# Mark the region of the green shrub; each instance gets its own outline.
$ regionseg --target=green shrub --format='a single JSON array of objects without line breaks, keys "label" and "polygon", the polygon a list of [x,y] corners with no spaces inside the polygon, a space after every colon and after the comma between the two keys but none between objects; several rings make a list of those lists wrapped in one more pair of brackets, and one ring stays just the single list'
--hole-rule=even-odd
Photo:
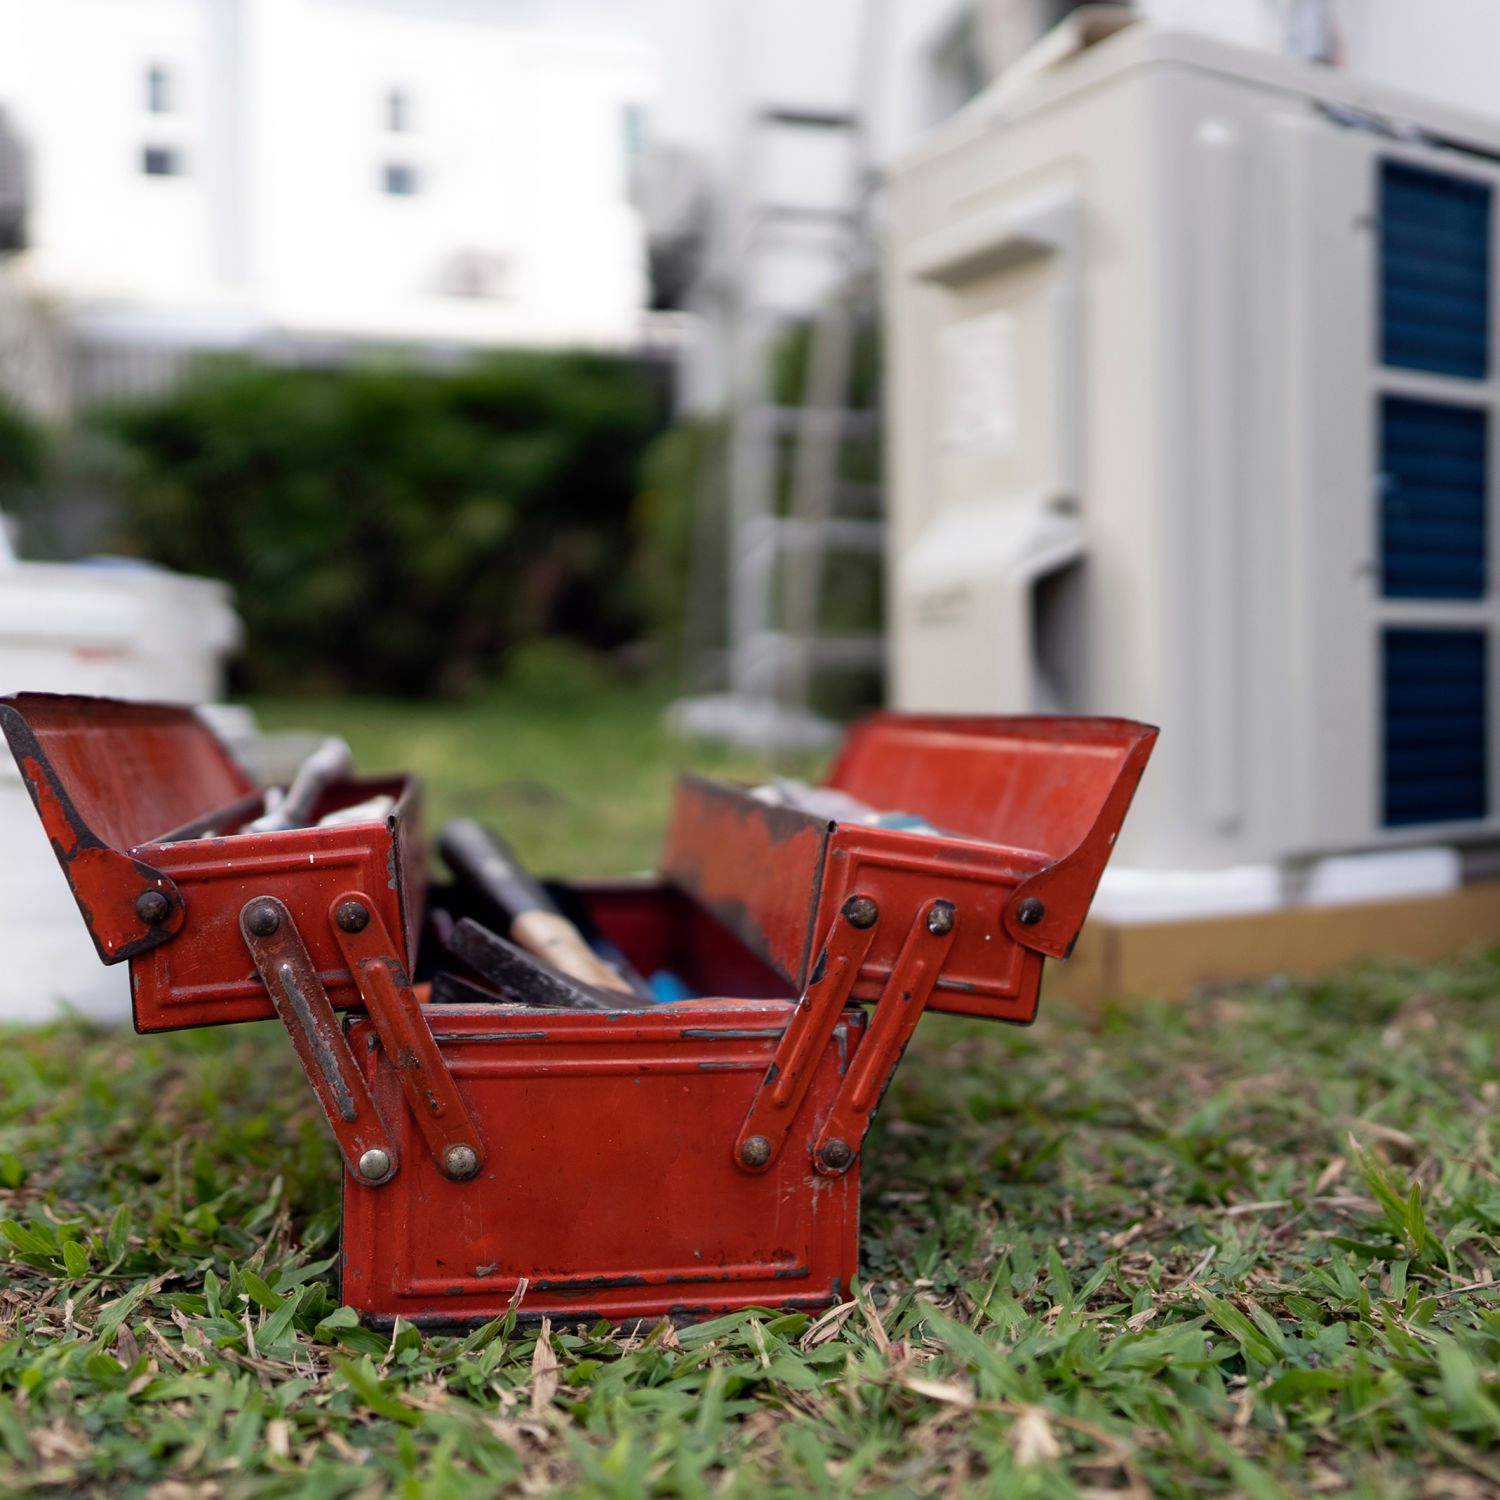
[{"label": "green shrub", "polygon": [[122,545],[170,567],[223,578],[234,586],[247,631],[246,680],[252,687],[303,685],[427,694],[462,690],[495,668],[510,646],[555,631],[603,647],[628,639],[638,625],[627,564],[638,463],[660,419],[658,400],[640,372],[622,362],[589,355],[505,355],[441,375],[398,369],[297,372],[220,359],[203,365],[182,387],[158,401],[101,414],[102,422],[127,450],[122,483]]},{"label": "green shrub", "polygon": [[45,443],[40,428],[5,396],[0,393],[0,508],[7,508],[24,502],[27,493],[42,482],[45,468]]},{"label": "green shrub", "polygon": [[[722,614],[727,586],[727,516],[722,513],[701,514],[700,496],[705,484],[722,468],[726,433],[722,422],[704,419],[681,422],[657,437],[644,455],[637,506],[635,572],[641,607],[655,641],[671,649],[680,651],[689,614],[709,615],[707,626],[717,641],[722,632]],[[694,576],[695,567],[710,569],[707,576]],[[693,621],[700,631],[706,628],[702,620]],[[694,589],[709,599],[691,597]]]}]

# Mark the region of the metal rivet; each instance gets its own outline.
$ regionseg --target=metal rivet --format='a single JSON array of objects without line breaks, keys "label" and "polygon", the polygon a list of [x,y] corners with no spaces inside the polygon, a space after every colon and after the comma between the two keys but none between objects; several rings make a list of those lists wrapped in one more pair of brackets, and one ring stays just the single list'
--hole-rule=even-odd
[{"label": "metal rivet", "polygon": [[166,920],[171,911],[171,904],[165,893],[155,889],[148,889],[139,895],[135,904],[135,911],[140,921],[147,925],[156,925]]},{"label": "metal rivet", "polygon": [[765,1136],[755,1135],[746,1139],[742,1144],[740,1154],[741,1160],[746,1166],[757,1167],[766,1165],[771,1160],[771,1144]]},{"label": "metal rivet", "polygon": [[443,1159],[443,1168],[446,1175],[453,1180],[466,1180],[475,1175],[479,1168],[479,1159],[476,1151],[471,1146],[464,1144],[454,1144],[445,1151]]},{"label": "metal rivet", "polygon": [[245,925],[252,934],[263,937],[273,935],[279,928],[281,919],[276,907],[269,902],[260,902],[251,906],[245,915]]},{"label": "metal rivet", "polygon": [[844,905],[843,912],[851,926],[861,929],[867,929],[875,924],[879,916],[879,908],[873,900],[866,896],[855,896]]},{"label": "metal rivet", "polygon": [[1022,925],[1031,926],[1041,922],[1045,915],[1046,909],[1044,903],[1035,897],[1024,899],[1018,906],[1016,913],[1017,919]]},{"label": "metal rivet", "polygon": [[955,919],[955,909],[952,903],[940,900],[929,912],[926,921],[927,930],[934,935],[945,935],[953,930]]},{"label": "metal rivet", "polygon": [[372,1148],[365,1151],[358,1160],[357,1169],[360,1176],[368,1182],[377,1182],[384,1179],[389,1174],[391,1167],[389,1154],[381,1148]]},{"label": "metal rivet", "polygon": [[839,1169],[847,1166],[852,1159],[854,1153],[848,1142],[840,1138],[832,1138],[824,1144],[819,1154],[821,1163],[829,1168]]},{"label": "metal rivet", "polygon": [[370,919],[370,913],[364,905],[357,901],[348,901],[341,904],[336,910],[336,922],[343,931],[350,933],[358,933],[368,926]]}]

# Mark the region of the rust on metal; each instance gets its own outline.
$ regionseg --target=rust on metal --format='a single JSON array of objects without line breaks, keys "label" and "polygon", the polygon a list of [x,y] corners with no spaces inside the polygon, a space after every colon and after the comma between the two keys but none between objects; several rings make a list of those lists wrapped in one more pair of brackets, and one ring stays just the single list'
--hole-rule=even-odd
[{"label": "rust on metal", "polygon": [[[747,1175],[731,1161],[728,1146],[777,1047],[791,1004],[710,998],[626,1013],[546,1012],[543,1037],[519,1039],[538,1030],[536,1012],[432,1006],[424,1012],[444,1061],[487,1134],[491,1167],[469,1185],[449,1180],[426,1152],[384,1048],[366,1056],[362,1039],[374,1029],[370,1014],[351,1019],[351,1041],[404,1157],[397,1182],[377,1193],[345,1192],[343,1299],[371,1319],[399,1317],[452,1324],[502,1314],[519,1292],[518,1314],[558,1320],[660,1318],[698,1307],[700,1316],[746,1305],[825,1307],[837,1301],[857,1268],[858,1176],[818,1178],[802,1153],[787,1152],[763,1174]],[[804,1107],[821,1119],[841,1079],[833,1046],[817,1058]],[[850,1012],[847,1022],[855,1055],[863,1018]],[[486,1039],[508,1030],[518,1038],[504,1047]]]},{"label": "rust on metal", "polygon": [[108,965],[125,961],[176,936],[184,921],[184,903],[173,882],[153,867],[105,844],[84,821],[23,718],[12,708],[0,704],[0,720],[38,815],[101,960]]},{"label": "rust on metal", "polygon": [[749,790],[686,774],[678,780],[663,860],[663,874],[707,910],[751,951],[797,989],[805,983],[814,935],[812,922],[830,831],[828,822],[795,809],[765,804],[749,795]]},{"label": "rust on metal", "polygon": [[[887,712],[871,715],[850,729],[827,781],[879,808],[901,809],[962,837],[1031,854],[1037,866],[1018,882],[1004,912],[1005,929],[1024,947],[1051,958],[1064,958],[1075,940],[1159,732],[1154,727],[1129,720],[1101,717],[907,715]],[[1043,913],[1027,923],[1019,919],[1019,906],[1030,899],[1043,903]]]}]

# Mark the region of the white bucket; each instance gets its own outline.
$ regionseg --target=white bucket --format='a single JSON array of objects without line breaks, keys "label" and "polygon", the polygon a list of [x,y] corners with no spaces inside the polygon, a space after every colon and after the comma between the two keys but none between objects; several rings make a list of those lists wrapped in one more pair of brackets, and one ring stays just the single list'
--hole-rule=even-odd
[{"label": "white bucket", "polygon": [[[240,640],[240,627],[224,585],[114,560],[74,565],[7,562],[0,556],[0,692],[41,691],[201,704],[221,694],[224,661]],[[100,1021],[123,1022],[130,1018],[128,965],[102,966],[9,752],[0,753],[0,1021],[41,1022],[70,1009]]]}]

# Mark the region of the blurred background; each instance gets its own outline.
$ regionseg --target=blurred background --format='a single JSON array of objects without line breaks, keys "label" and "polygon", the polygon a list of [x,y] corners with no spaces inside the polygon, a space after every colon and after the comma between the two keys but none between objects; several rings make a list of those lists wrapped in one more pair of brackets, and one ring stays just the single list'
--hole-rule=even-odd
[{"label": "blurred background", "polygon": [[[492,813],[544,866],[609,870],[649,865],[674,765],[815,765],[849,715],[877,703],[933,711],[1122,713],[1167,731],[1097,913],[1125,926],[1362,910],[1367,923],[1340,945],[1327,922],[1287,942],[1337,960],[1414,911],[1408,947],[1452,946],[1499,922],[1494,547],[1491,496],[1493,194],[1500,158],[1492,72],[1500,8],[1475,0],[1163,0],[1088,6],[1039,0],[0,0],[0,687],[240,703],[218,721],[267,776],[284,772],[266,732],[313,726],[347,732],[367,765],[423,769],[449,807]],[[1267,962],[1264,928],[1210,944],[1226,971]],[[37,839],[23,790],[7,771],[5,838]],[[43,898],[17,855],[12,905]],[[1169,988],[1185,978],[1157,972],[1106,981]]]}]

